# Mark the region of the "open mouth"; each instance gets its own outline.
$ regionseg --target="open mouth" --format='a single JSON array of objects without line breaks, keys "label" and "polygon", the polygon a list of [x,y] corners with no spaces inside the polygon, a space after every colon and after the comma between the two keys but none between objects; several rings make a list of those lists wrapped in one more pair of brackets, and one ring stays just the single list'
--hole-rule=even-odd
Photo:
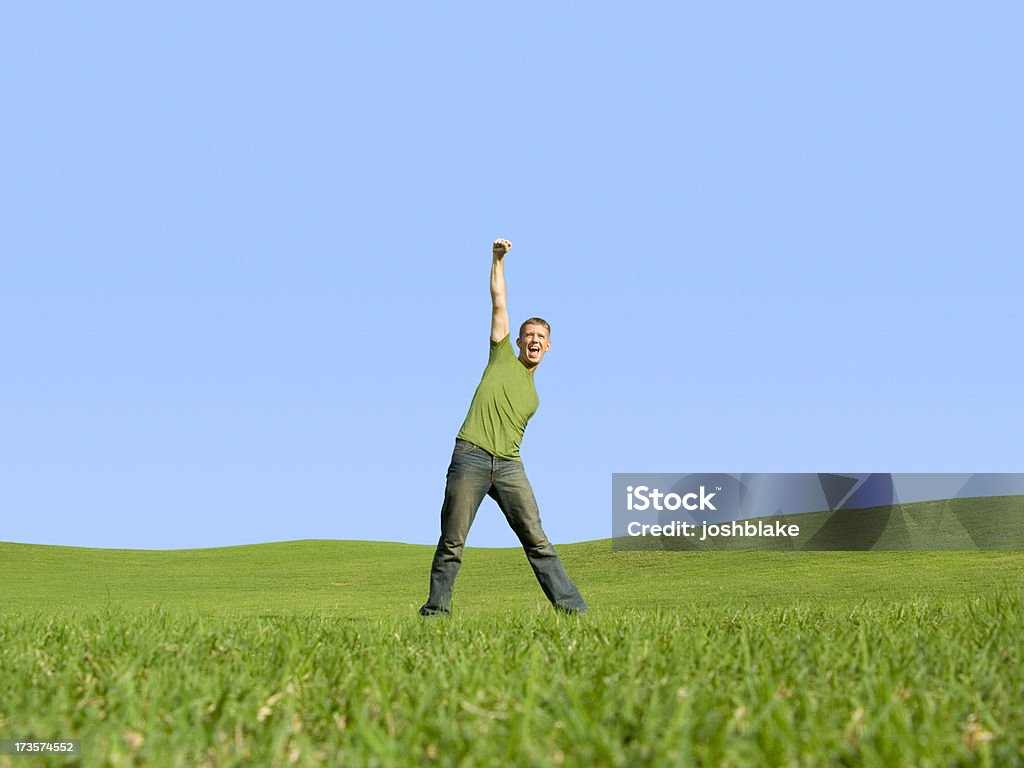
[{"label": "open mouth", "polygon": [[527,350],[531,353],[536,353],[540,351],[540,349],[538,345],[530,345]]}]

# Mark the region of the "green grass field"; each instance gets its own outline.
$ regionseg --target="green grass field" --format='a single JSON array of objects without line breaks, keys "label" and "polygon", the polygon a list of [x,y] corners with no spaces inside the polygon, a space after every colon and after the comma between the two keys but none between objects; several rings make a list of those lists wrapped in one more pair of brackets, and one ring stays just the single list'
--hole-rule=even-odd
[{"label": "green grass field", "polygon": [[431,547],[363,542],[302,541],[208,550],[172,551],[95,550],[0,543],[4,587],[0,607],[0,738],[81,738],[81,758],[0,757],[0,766],[61,765],[101,766],[702,765],[1024,765],[1024,552],[615,552],[608,541],[560,546],[561,557],[592,607],[585,617],[558,616],[547,605],[520,550],[468,549],[451,618],[421,620],[414,612],[425,597]]}]

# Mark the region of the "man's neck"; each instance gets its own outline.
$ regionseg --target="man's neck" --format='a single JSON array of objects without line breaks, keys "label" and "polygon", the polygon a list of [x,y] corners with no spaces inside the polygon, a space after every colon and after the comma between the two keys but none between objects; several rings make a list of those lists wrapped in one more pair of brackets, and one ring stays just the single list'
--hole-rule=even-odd
[{"label": "man's neck", "polygon": [[537,365],[532,366],[528,365],[526,361],[524,361],[522,357],[517,358],[520,362],[528,371],[532,375],[534,375],[537,367]]}]

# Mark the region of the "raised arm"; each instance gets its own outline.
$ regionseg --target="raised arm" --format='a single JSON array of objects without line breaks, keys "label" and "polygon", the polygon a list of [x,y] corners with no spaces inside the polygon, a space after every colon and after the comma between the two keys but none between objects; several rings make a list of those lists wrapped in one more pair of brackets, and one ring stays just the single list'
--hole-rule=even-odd
[{"label": "raised arm", "polygon": [[504,273],[504,256],[511,249],[512,245],[508,240],[499,239],[494,241],[492,252],[492,263],[490,281],[490,289],[492,304],[491,339],[496,342],[510,334],[509,321],[506,304],[506,291]]}]

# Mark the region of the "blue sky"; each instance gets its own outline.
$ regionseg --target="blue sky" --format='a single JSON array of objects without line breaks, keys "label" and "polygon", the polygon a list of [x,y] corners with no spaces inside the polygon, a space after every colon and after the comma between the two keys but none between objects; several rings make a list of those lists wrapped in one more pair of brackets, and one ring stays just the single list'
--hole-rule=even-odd
[{"label": "blue sky", "polygon": [[[1024,469],[1020,366],[1024,100],[1020,3],[928,5],[859,4],[429,4],[6,4],[0,12],[0,94],[4,109],[0,305],[0,540],[110,547],[184,548],[309,538],[434,542],[450,448],[487,358],[489,242],[499,236],[514,241],[506,270],[512,322],[537,314],[551,321],[553,346],[536,376],[541,404],[521,448],[549,536],[555,543],[609,537],[612,472],[1012,472]],[[516,541],[493,502],[485,500],[469,545],[514,546]]]}]

